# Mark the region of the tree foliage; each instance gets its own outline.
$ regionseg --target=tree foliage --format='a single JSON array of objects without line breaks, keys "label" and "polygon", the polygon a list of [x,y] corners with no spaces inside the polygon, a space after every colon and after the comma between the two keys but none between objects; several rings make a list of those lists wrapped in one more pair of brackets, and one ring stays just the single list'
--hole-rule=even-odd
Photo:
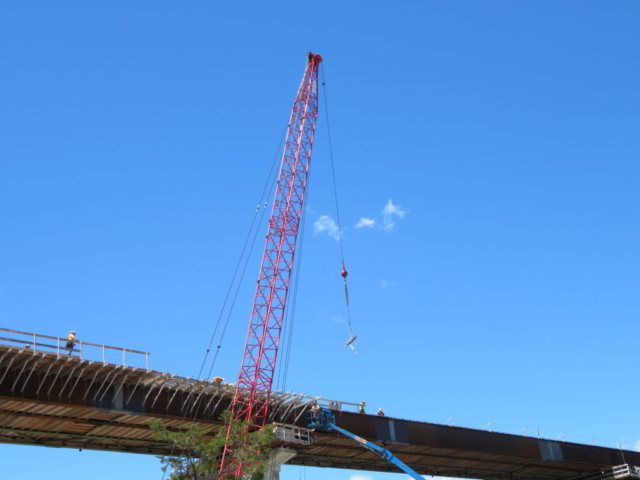
[{"label": "tree foliage", "polygon": [[267,446],[274,437],[274,425],[268,425],[262,430],[252,431],[250,422],[232,418],[231,412],[225,411],[220,418],[226,426],[212,436],[208,434],[212,431],[201,428],[195,424],[189,424],[180,431],[169,430],[161,420],[155,419],[148,422],[155,438],[173,444],[172,455],[158,457],[163,465],[162,470],[170,474],[170,480],[214,480],[218,478],[222,455],[227,439],[227,430],[230,426],[229,444],[231,453],[232,463],[241,462],[246,465],[245,472],[252,480],[260,480],[264,474],[264,462],[269,452]]}]

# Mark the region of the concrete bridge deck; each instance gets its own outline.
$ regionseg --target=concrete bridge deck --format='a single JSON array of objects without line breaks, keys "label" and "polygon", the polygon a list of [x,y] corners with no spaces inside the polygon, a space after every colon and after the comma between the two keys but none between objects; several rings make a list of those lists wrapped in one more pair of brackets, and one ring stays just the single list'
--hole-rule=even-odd
[{"label": "concrete bridge deck", "polygon": [[[162,418],[170,428],[176,428],[193,421],[215,433],[223,425],[216,419],[231,404],[232,388],[209,381],[191,379],[147,369],[90,360],[78,356],[0,343],[0,443],[76,448],[148,454],[169,454],[172,446],[153,439],[146,422],[153,418]],[[537,480],[546,479],[569,479],[598,472],[624,464],[640,465],[640,453],[595,446],[549,440],[386,417],[359,414],[346,410],[355,404],[318,399],[319,404],[333,409],[339,425],[370,441],[383,444],[399,458],[421,474],[467,478]],[[307,443],[292,442],[289,437],[280,439],[277,444],[296,450],[297,454],[287,464],[378,471],[398,472],[395,468],[347,438],[340,435],[314,432]],[[271,421],[294,426],[304,432],[304,414],[313,400],[311,396],[278,392],[273,395]]]}]

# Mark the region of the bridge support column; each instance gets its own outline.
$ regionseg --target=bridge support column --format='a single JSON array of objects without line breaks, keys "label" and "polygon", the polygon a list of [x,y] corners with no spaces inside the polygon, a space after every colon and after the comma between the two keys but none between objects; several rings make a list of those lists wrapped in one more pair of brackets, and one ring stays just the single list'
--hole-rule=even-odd
[{"label": "bridge support column", "polygon": [[279,480],[280,467],[298,453],[294,450],[285,448],[276,448],[270,452],[266,465],[264,480]]}]

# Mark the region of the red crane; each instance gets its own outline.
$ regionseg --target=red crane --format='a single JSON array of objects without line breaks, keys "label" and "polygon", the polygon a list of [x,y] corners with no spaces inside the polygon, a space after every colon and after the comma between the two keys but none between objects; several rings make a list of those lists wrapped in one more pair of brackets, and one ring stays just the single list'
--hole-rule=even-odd
[{"label": "red crane", "polygon": [[[309,170],[318,110],[318,71],[322,57],[317,54],[309,53],[304,75],[292,108],[284,150],[264,249],[244,352],[231,410],[235,418],[249,420],[255,429],[263,428],[266,424],[281,332],[292,271]],[[220,471],[230,475],[242,475],[244,466],[238,462],[235,466],[226,447],[223,457]]]}]

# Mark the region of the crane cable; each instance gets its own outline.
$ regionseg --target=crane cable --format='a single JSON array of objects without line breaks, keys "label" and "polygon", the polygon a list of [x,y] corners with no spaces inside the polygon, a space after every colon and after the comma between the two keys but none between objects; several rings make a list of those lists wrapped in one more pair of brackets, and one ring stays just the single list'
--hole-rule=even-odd
[{"label": "crane cable", "polygon": [[324,68],[321,63],[320,68],[324,98],[325,109],[324,109],[326,118],[330,158],[336,214],[337,219],[339,240],[341,254],[342,268],[341,276],[343,277],[344,284],[345,298],[350,338],[344,346],[350,346],[355,353],[357,353],[352,344],[357,337],[353,332],[350,309],[347,278],[348,274],[346,267],[344,256],[344,251],[342,230],[341,226],[339,208],[336,177],[330,127],[329,116]]},{"label": "crane cable", "polygon": [[[258,205],[254,213],[252,221],[239,257],[222,306],[202,362],[197,378],[201,378],[202,373],[206,364],[213,342],[222,320],[225,309],[231,293],[241,264],[244,258],[244,266],[236,287],[232,302],[228,312],[224,326],[208,374],[207,378],[210,378],[220,350],[238,294],[244,278],[249,260],[257,239],[257,235],[263,222],[264,216],[267,209],[267,203],[265,200],[266,193],[272,191],[275,181],[275,177],[274,173],[276,165],[278,165],[278,158],[288,127],[286,125],[268,175],[264,185]],[[196,404],[192,408],[194,413],[190,423],[195,424],[196,417],[198,408]],[[173,456],[176,448],[175,442],[168,456]],[[261,214],[257,226],[254,231],[257,215],[261,210]],[[253,237],[247,254],[247,246],[253,232]],[[188,411],[183,415],[182,422],[187,418]],[[165,478],[167,471],[163,472],[162,480]],[[184,452],[184,448],[181,448],[180,454]],[[195,404],[199,403],[199,397]]]},{"label": "crane cable", "polygon": [[[296,316],[297,298],[305,234],[306,220],[306,215],[302,214],[300,221],[300,228],[297,251],[295,258],[294,275],[292,278],[292,285],[290,295],[288,302],[290,306],[287,310],[287,316],[285,320],[286,331],[282,337],[283,338],[284,358],[278,365],[278,378],[276,384],[280,390],[285,390],[287,381],[294,325]],[[310,186],[310,171],[307,180],[306,193],[301,211],[305,212],[306,200],[309,196]]]},{"label": "crane cable", "polygon": [[260,230],[259,226],[263,224],[264,213],[266,210],[266,203],[264,209],[263,209],[258,228],[255,229],[251,246],[247,255],[246,256],[240,279],[237,285],[232,302],[227,315],[221,335],[220,341],[217,348],[209,370],[208,378],[210,378],[219,352],[234,308],[249,262],[251,258],[251,254],[255,245],[258,234]]},{"label": "crane cable", "polygon": [[[285,126],[268,175],[266,180],[248,232],[232,278],[231,280],[212,335],[203,360],[198,377],[200,377],[211,349],[213,342],[219,327],[240,266],[244,257],[244,266],[239,280],[237,284],[231,305],[227,314],[226,320],[209,371],[208,377],[210,377],[218,356],[237,297],[245,275],[248,263],[255,245],[258,233],[263,222],[265,213],[267,209],[266,193],[271,191],[275,180],[276,167],[278,164],[278,159],[288,126]],[[262,213],[254,232],[254,227],[258,212]],[[248,253],[245,254],[252,232],[253,238],[250,245]]]}]

